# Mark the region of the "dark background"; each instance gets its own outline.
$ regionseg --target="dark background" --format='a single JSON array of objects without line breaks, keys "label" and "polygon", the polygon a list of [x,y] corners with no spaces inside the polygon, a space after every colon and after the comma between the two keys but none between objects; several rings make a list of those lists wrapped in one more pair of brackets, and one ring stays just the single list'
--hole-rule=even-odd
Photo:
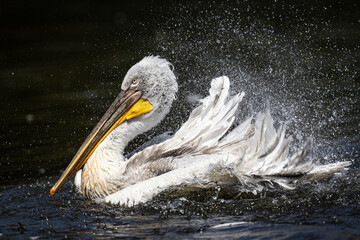
[{"label": "dark background", "polygon": [[[253,238],[300,239],[359,238],[360,200],[359,158],[360,154],[360,12],[358,1],[297,1],[293,0],[253,1],[132,1],[0,1],[0,238],[137,238]],[[288,136],[292,135],[294,139],[290,152],[294,152],[311,136],[314,140],[314,147],[308,159],[318,163],[327,163],[349,160],[352,164],[348,172],[320,181],[301,183],[297,190],[289,191],[278,188],[253,189],[249,191],[239,186],[236,192],[228,192],[218,187],[186,195],[184,191],[166,192],[148,203],[128,209],[117,206],[102,205],[86,200],[74,190],[73,184],[69,181],[53,199],[48,192],[93,127],[119,92],[122,79],[130,67],[147,55],[159,55],[167,59],[174,65],[179,85],[179,94],[168,116],[158,127],[136,138],[126,150],[131,151],[161,133],[178,129],[201,98],[207,96],[211,79],[223,75],[230,76],[232,95],[243,90],[246,94],[238,110],[236,124],[240,123],[244,118],[269,108],[277,126],[286,123]],[[232,222],[238,225],[215,228],[211,227]]]}]

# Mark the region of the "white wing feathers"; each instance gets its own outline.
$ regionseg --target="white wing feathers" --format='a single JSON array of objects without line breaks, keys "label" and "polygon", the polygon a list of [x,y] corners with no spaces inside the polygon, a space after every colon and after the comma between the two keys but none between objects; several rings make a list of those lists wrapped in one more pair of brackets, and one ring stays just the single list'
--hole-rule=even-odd
[{"label": "white wing feathers", "polygon": [[[258,113],[254,120],[251,116],[226,135],[225,135],[234,122],[235,116],[235,112],[245,93],[238,94],[227,100],[229,96],[229,81],[228,77],[224,76],[213,80],[211,84],[210,95],[200,101],[202,104],[193,110],[188,119],[176,133],[173,137],[162,143],[148,147],[139,153],[134,155],[129,161],[138,163],[130,166],[135,167],[150,160],[161,159],[161,157],[172,158],[185,158],[190,155],[191,156],[202,154],[233,155],[237,156],[236,169],[237,175],[244,176],[264,176],[291,177],[300,176],[309,173],[318,173],[319,168],[310,161],[304,162],[307,155],[312,146],[312,139],[308,139],[303,149],[290,158],[288,157],[289,147],[293,137],[285,138],[285,127],[281,126],[276,131],[269,109],[264,113]],[[332,169],[336,169],[340,167],[336,165],[325,165],[329,167],[328,172],[332,172]]]},{"label": "white wing feathers", "polygon": [[226,133],[233,123],[235,116],[235,112],[245,93],[237,94],[228,101],[227,100],[229,88],[229,79],[226,77],[221,77],[213,80],[211,84],[210,95],[200,101],[202,104],[192,111],[188,119],[172,138],[165,142],[164,145],[166,145],[171,149],[188,146],[193,149],[193,151],[201,153],[205,150],[213,147],[217,145],[220,138]]}]

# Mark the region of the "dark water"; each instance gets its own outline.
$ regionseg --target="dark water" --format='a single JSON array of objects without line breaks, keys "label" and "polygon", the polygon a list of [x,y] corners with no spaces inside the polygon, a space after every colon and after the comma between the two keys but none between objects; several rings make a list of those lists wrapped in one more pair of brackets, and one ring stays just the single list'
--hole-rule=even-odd
[{"label": "dark water", "polygon": [[[359,174],[360,158],[360,7],[358,2],[308,1],[262,1],[172,2],[135,0],[125,4],[117,1],[100,3],[90,2],[25,2],[1,1],[0,6],[1,30],[0,41],[0,88],[1,109],[0,116],[1,142],[0,238],[167,238],[253,238],[299,239],[360,238],[360,178]],[[253,192],[215,187],[209,190],[189,192],[181,191],[164,193],[149,203],[132,208],[98,204],[85,200],[75,192],[72,183],[68,183],[53,199],[48,195],[49,191],[84,139],[119,91],[122,79],[129,67],[146,55],[159,55],[173,62],[180,86],[178,98],[168,117],[155,129],[138,137],[128,148],[129,152],[164,131],[176,131],[200,98],[206,95],[212,78],[223,75],[230,76],[233,92],[243,91],[247,93],[239,110],[238,121],[269,106],[277,123],[287,123],[289,133],[294,136],[294,150],[310,135],[316,143],[310,157],[320,163],[350,160],[352,164],[348,171],[318,182],[300,182],[296,190],[290,191],[274,188]]]}]

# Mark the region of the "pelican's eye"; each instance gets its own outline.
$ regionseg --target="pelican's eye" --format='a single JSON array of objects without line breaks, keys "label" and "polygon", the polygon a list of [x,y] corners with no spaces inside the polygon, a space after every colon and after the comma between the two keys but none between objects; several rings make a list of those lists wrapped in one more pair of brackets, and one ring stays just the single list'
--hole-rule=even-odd
[{"label": "pelican's eye", "polygon": [[136,87],[137,86],[139,82],[138,79],[133,79],[131,82],[131,87]]}]

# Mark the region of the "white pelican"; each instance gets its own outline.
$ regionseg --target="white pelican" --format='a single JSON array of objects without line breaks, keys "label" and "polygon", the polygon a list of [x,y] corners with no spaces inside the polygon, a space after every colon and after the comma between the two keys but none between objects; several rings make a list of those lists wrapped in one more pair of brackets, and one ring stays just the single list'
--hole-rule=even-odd
[{"label": "white pelican", "polygon": [[251,117],[229,132],[235,118],[235,112],[245,93],[229,97],[229,79],[225,76],[213,80],[207,97],[201,100],[200,106],[193,110],[188,119],[178,131],[169,139],[163,142],[146,148],[128,159],[124,158],[124,148],[135,136],[150,129],[159,123],[169,111],[178,89],[176,78],[172,70],[172,66],[167,60],[149,55],[128,70],[121,86],[121,92],[84,142],[58,181],[51,190],[49,194],[54,195],[62,185],[76,174],[75,185],[84,196],[91,199],[129,206],[147,201],[157,194],[167,189],[190,184],[204,184],[215,181],[220,184],[255,184],[263,181],[276,184],[291,189],[293,180],[303,177],[315,177],[340,171],[350,164],[347,161],[325,165],[318,165],[304,160],[312,145],[312,141],[308,140],[303,149],[292,157],[288,157],[290,138],[285,138],[285,128],[281,126],[276,130],[269,112],[259,113],[255,118]]}]

